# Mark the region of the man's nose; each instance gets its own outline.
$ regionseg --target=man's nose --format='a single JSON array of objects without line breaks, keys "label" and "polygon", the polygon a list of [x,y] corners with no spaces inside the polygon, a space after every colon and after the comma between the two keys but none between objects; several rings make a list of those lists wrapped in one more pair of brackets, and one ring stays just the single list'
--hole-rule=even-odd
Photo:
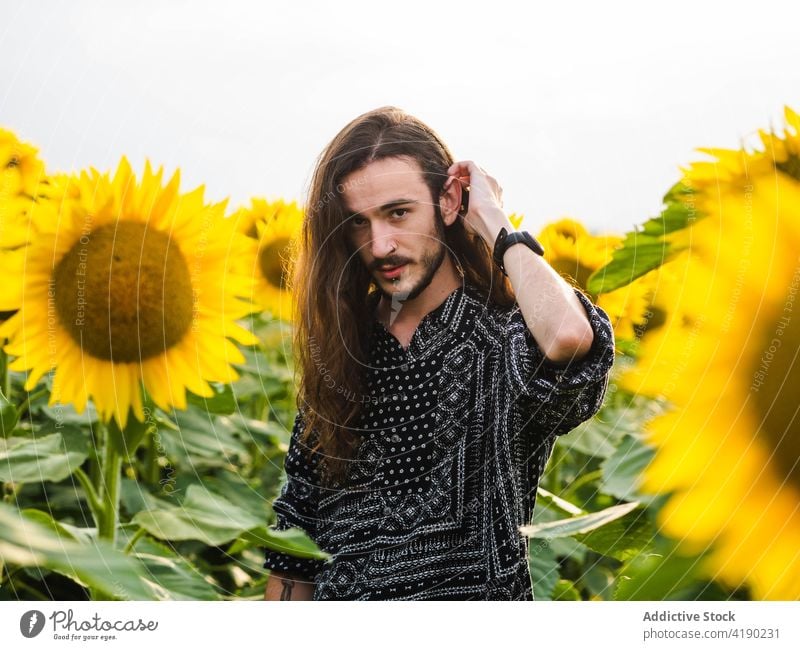
[{"label": "man's nose", "polygon": [[382,228],[378,227],[371,232],[372,237],[371,242],[371,253],[374,258],[381,259],[389,256],[397,247],[395,236],[391,228]]}]

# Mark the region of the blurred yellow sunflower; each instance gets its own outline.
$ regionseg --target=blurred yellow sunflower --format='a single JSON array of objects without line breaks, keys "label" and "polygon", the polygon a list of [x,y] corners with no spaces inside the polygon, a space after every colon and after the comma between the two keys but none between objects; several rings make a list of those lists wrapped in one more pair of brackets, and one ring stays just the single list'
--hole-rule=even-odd
[{"label": "blurred yellow sunflower", "polygon": [[27,241],[28,233],[27,221],[25,215],[33,199],[37,196],[40,183],[45,180],[45,166],[37,154],[38,150],[31,145],[20,141],[12,131],[0,129],[0,251],[10,250],[19,247]]},{"label": "blurred yellow sunflower", "polygon": [[0,128],[0,179],[0,201],[15,196],[23,196],[32,197],[36,195],[37,186],[44,176],[44,164],[37,155],[38,149],[29,144],[21,142],[13,132]]},{"label": "blurred yellow sunflower", "polygon": [[764,150],[700,149],[714,158],[683,168],[682,188],[674,200],[685,203],[692,217],[687,228],[666,235],[668,240],[689,247],[664,267],[663,303],[671,305],[662,327],[644,332],[637,363],[620,377],[620,384],[637,393],[665,397],[677,408],[647,423],[646,429],[659,451],[644,473],[642,489],[654,493],[672,493],[660,515],[661,528],[691,552],[712,547],[703,570],[733,587],[748,584],[755,599],[800,599],[800,427],[794,390],[800,381],[800,179],[800,116],[786,107],[786,128],[782,134],[760,132]]},{"label": "blurred yellow sunflower", "polygon": [[[77,188],[64,173],[53,176],[45,178],[39,183],[36,196],[31,198],[20,195],[6,202],[0,202],[0,223],[4,215],[9,218],[4,221],[7,225],[0,238],[0,266],[5,272],[4,285],[0,291],[0,320],[4,320],[21,305],[25,273],[26,246],[36,238],[36,225],[30,218],[30,212],[37,201],[59,201],[69,196],[76,198]],[[53,220],[58,220],[58,210],[52,210],[48,212]]]},{"label": "blurred yellow sunflower", "polygon": [[[0,299],[0,312],[12,311],[12,305],[21,297],[21,287],[19,270],[22,262],[21,255],[15,250],[24,245],[29,235],[26,214],[31,202],[37,194],[37,187],[44,178],[44,164],[37,155],[37,149],[31,145],[20,141],[15,134],[8,130],[0,128],[0,267],[4,272],[4,282],[7,292],[13,294],[13,300]],[[0,313],[0,320],[9,315]]]},{"label": "blurred yellow sunflower", "polygon": [[248,270],[256,279],[252,300],[257,303],[274,317],[286,321],[292,321],[293,295],[289,286],[290,275],[295,246],[300,233],[304,214],[295,200],[289,203],[279,199],[271,202],[258,198],[251,198],[251,207],[239,209],[231,218],[237,223],[237,229],[258,243],[258,254],[254,265]]},{"label": "blurred yellow sunflower", "polygon": [[30,241],[34,234],[29,217],[30,208],[38,201],[51,199],[69,191],[65,176],[48,177],[45,172],[45,165],[38,155],[38,149],[29,144],[21,142],[11,131],[0,129],[0,208],[0,266],[4,271],[4,285],[0,300],[0,321],[9,316],[21,299],[24,258],[23,247]]},{"label": "blurred yellow sunflower", "polygon": [[186,388],[201,397],[215,394],[208,382],[232,382],[239,377],[230,364],[244,362],[244,356],[230,338],[244,344],[258,343],[252,333],[234,322],[253,311],[253,305],[242,298],[252,293],[252,279],[232,270],[228,260],[255,256],[255,246],[224,218],[225,202],[206,205],[203,186],[179,195],[179,171],[163,186],[161,168],[154,174],[148,161],[139,183],[124,156],[112,178],[93,169],[72,179],[74,190],[58,192],[58,199],[36,202],[29,213],[33,235],[22,253],[24,274],[21,296],[0,288],[0,299],[20,311],[0,326],[0,335],[10,339],[4,350],[15,357],[10,369],[30,372],[24,388],[31,391],[45,373],[55,369],[49,403],[71,403],[82,413],[90,397],[104,420],[114,419],[124,428],[130,409],[138,420],[144,421],[142,385],[157,406],[186,408]]},{"label": "blurred yellow sunflower", "polygon": [[[19,194],[0,200],[0,252],[12,251],[17,250],[34,239],[36,235],[35,224],[30,218],[30,212],[37,203],[45,201],[61,201],[67,197],[76,198],[78,190],[76,185],[67,174],[56,174],[51,176],[42,176],[35,190],[35,195]],[[51,211],[53,218],[58,219],[58,211]]]}]

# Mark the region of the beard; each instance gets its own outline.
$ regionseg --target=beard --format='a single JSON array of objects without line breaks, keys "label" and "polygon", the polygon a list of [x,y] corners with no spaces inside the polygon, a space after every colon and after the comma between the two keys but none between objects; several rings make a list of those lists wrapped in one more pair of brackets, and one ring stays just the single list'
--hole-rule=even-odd
[{"label": "beard", "polygon": [[423,271],[423,275],[411,288],[406,291],[389,292],[384,289],[382,282],[376,283],[383,296],[394,304],[416,298],[428,287],[443,261],[446,253],[445,238],[445,228],[439,205],[435,203],[434,208],[435,213],[434,218],[435,234],[432,238],[435,245],[435,250],[426,252],[419,261]]}]

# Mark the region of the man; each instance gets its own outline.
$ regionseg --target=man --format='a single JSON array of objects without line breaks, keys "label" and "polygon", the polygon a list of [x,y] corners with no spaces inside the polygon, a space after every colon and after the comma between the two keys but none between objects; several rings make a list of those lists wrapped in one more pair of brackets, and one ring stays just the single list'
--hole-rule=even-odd
[{"label": "man", "polygon": [[312,180],[293,284],[297,305],[295,348],[301,375],[297,414],[285,463],[286,481],[274,505],[277,529],[300,526],[332,557],[328,562],[297,558],[267,549],[263,566],[271,571],[264,598],[272,600],[329,599],[478,599],[533,600],[526,541],[517,528],[530,523],[538,484],[556,438],[595,414],[602,404],[614,358],[614,336],[607,314],[552,269],[531,237],[526,245],[505,237],[513,228],[502,206],[502,191],[496,180],[472,161],[456,162],[438,136],[419,120],[394,107],[382,107],[356,118],[337,135],[322,154]]}]

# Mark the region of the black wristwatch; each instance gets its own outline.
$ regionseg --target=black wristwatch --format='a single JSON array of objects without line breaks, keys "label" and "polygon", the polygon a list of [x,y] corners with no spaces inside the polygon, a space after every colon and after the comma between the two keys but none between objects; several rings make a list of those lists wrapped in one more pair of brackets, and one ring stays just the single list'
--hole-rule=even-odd
[{"label": "black wristwatch", "polygon": [[516,231],[508,233],[504,226],[498,234],[493,251],[493,259],[505,275],[508,275],[503,264],[503,258],[506,250],[512,245],[518,243],[522,243],[539,255],[544,255],[544,250],[541,244],[528,231]]}]

